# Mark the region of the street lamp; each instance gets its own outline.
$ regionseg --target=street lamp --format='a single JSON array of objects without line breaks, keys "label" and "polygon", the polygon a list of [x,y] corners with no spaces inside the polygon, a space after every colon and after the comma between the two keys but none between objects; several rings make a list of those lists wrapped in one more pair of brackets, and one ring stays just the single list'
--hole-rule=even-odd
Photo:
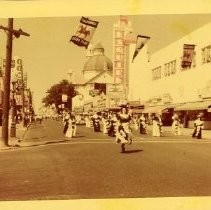
[{"label": "street lamp", "polygon": [[15,100],[16,82],[18,81],[12,80],[12,102],[11,106],[12,104],[11,109],[12,111],[11,116],[11,120],[12,118],[10,133],[10,137],[16,137],[16,124],[15,120],[16,104]]}]

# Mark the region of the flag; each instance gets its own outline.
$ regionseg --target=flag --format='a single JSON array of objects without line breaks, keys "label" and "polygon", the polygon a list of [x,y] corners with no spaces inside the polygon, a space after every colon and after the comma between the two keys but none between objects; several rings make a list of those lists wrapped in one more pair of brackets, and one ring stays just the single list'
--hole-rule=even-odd
[{"label": "flag", "polygon": [[191,67],[193,57],[195,46],[196,45],[190,44],[184,44],[183,49],[183,54],[182,61],[181,65],[183,69],[184,68]]},{"label": "flag", "polygon": [[76,33],[75,35],[71,37],[70,42],[72,42],[77,45],[80,46],[87,48],[94,33],[96,28],[97,28],[99,22],[97,21],[91,20],[85,17],[82,17]]},{"label": "flag", "polygon": [[135,58],[138,54],[141,49],[143,48],[146,43],[150,38],[151,37],[139,35],[137,37],[136,43],[136,47],[135,51],[133,55],[132,62],[133,62]]}]

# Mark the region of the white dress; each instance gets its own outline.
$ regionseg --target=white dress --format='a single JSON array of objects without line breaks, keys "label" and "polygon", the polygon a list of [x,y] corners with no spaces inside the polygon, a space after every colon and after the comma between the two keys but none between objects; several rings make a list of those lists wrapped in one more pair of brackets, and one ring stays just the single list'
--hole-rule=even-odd
[{"label": "white dress", "polygon": [[152,130],[152,135],[156,137],[160,137],[161,136],[159,122],[158,120],[153,119],[152,123],[153,121]]},{"label": "white dress", "polygon": [[74,120],[70,119],[68,121],[68,128],[65,135],[66,137],[71,138],[75,136],[76,136],[76,125]]}]

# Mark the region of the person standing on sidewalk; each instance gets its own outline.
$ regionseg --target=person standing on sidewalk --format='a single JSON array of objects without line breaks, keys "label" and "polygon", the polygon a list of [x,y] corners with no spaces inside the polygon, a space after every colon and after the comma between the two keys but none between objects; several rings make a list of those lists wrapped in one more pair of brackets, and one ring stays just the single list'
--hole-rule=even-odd
[{"label": "person standing on sidewalk", "polygon": [[204,123],[202,120],[202,114],[200,114],[196,117],[198,118],[194,121],[194,130],[192,136],[193,138],[197,137],[195,138],[200,139],[202,138],[202,131]]}]

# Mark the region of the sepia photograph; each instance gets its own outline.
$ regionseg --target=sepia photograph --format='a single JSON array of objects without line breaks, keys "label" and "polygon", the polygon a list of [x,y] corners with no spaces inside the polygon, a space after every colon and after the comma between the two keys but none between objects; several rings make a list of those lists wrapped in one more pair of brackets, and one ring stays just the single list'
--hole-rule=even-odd
[{"label": "sepia photograph", "polygon": [[211,19],[211,1],[196,1],[187,11],[188,3],[174,6],[168,0],[154,1],[97,1],[52,1],[0,1],[0,52],[0,208],[11,209],[59,209],[144,209],[148,210],[163,209],[209,209],[211,190]]}]

